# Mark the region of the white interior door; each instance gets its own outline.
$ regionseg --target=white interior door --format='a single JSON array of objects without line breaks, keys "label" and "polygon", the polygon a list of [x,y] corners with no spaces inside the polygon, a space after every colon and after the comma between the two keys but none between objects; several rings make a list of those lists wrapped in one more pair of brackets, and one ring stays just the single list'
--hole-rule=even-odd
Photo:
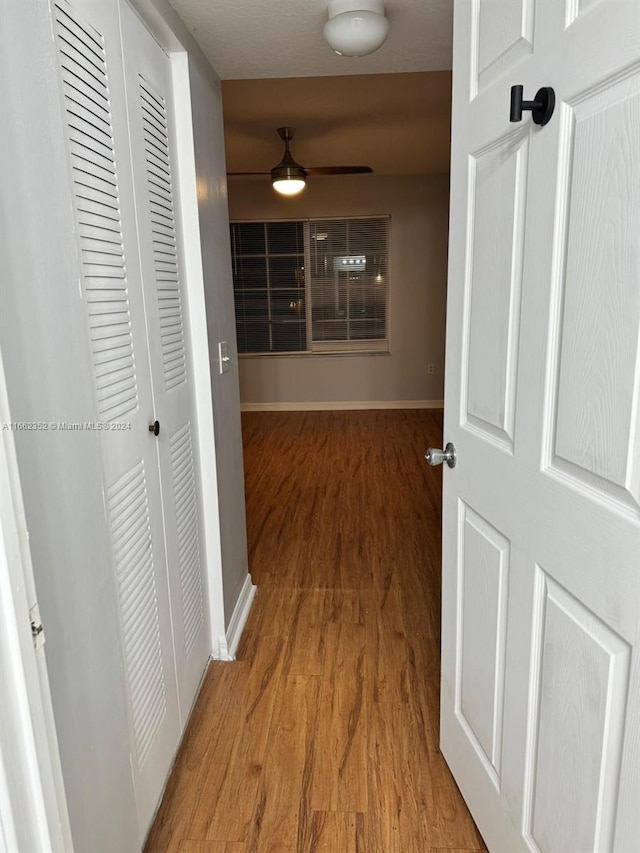
[{"label": "white interior door", "polygon": [[[640,322],[640,4],[635,0],[510,0],[457,0],[455,8],[450,258],[444,436],[457,448],[457,467],[444,470],[441,748],[489,847],[495,853],[528,850],[555,853],[640,850]],[[544,85],[555,88],[556,110],[547,126],[536,126],[527,111],[520,123],[509,123],[510,86],[522,83],[527,101]]]},{"label": "white interior door", "polygon": [[155,415],[161,426],[157,443],[164,512],[164,523],[179,701],[184,726],[211,652],[204,609],[204,582],[195,453],[197,445],[194,413],[195,409],[185,297],[184,272],[173,101],[171,59],[155,41],[126,2],[120,2],[133,173],[137,207],[136,212],[145,303]]},{"label": "white interior door", "polygon": [[110,528],[121,625],[131,739],[131,756],[141,837],[146,833],[179,741],[180,727],[162,518],[162,505],[155,439],[147,427],[155,418],[147,346],[145,311],[139,270],[133,185],[128,146],[128,131],[117,6],[108,0],[60,0],[52,5],[55,26],[82,276],[81,295],[86,302],[90,353],[94,371],[96,401],[95,420],[101,424],[106,514]]}]

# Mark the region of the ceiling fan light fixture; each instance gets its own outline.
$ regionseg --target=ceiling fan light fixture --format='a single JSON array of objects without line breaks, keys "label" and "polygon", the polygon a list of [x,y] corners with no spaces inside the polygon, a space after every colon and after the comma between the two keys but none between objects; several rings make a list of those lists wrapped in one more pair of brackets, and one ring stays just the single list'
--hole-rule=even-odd
[{"label": "ceiling fan light fixture", "polygon": [[306,185],[306,173],[303,167],[293,163],[282,163],[271,170],[271,179],[273,188],[278,192],[284,195],[294,195],[302,191]]},{"label": "ceiling fan light fixture", "polygon": [[372,173],[371,167],[362,165],[344,165],[305,167],[298,163],[293,157],[290,150],[290,144],[296,132],[296,128],[287,126],[277,128],[277,132],[285,146],[282,160],[268,172],[228,172],[229,176],[252,175],[269,175],[274,189],[283,195],[292,196],[297,194],[305,188],[307,176],[344,175]]},{"label": "ceiling fan light fixture", "polygon": [[365,56],[379,49],[386,39],[389,29],[389,23],[385,16],[384,0],[331,0],[328,9],[329,18],[324,28],[324,36],[331,48],[340,55],[355,57]]},{"label": "ceiling fan light fixture", "polygon": [[279,193],[289,196],[297,194],[303,190],[306,184],[306,169],[295,161],[290,152],[289,144],[295,133],[295,127],[282,127],[277,130],[278,134],[285,144],[285,151],[281,162],[270,170],[272,186]]}]

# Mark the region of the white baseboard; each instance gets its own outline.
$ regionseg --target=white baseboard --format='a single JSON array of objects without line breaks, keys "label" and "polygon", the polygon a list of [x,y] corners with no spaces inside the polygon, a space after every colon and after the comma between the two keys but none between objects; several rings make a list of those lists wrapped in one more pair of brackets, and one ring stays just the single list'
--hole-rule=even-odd
[{"label": "white baseboard", "polygon": [[224,638],[219,636],[217,643],[218,649],[214,651],[214,659],[225,661],[235,661],[235,656],[244,627],[248,617],[257,588],[252,582],[251,574],[247,574],[246,578],[237,601]]},{"label": "white baseboard", "polygon": [[241,411],[249,412],[274,411],[327,411],[352,410],[401,409],[442,409],[444,405],[444,400],[411,400],[407,401],[332,401],[310,402],[283,402],[251,403],[247,402],[241,404]]}]

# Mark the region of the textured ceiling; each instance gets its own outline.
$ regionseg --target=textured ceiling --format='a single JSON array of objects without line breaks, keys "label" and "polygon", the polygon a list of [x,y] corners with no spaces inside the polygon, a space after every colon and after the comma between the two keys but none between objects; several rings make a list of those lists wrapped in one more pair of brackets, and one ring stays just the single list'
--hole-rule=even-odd
[{"label": "textured ceiling", "polygon": [[386,10],[391,25],[386,43],[374,54],[356,59],[336,55],[325,42],[322,31],[327,18],[327,2],[322,0],[177,0],[169,0],[188,27],[223,80],[280,77],[336,76],[442,70],[451,68],[452,34],[452,0],[386,0]]},{"label": "textured ceiling", "polygon": [[[227,167],[229,171],[268,171],[282,157],[283,145],[276,132],[278,126],[294,126],[298,130],[291,146],[294,158],[304,166],[341,165],[370,165],[375,173],[384,175],[445,173],[449,171],[451,75],[448,71],[436,72],[313,78],[223,81],[223,98]],[[336,176],[312,180],[337,181]]]}]

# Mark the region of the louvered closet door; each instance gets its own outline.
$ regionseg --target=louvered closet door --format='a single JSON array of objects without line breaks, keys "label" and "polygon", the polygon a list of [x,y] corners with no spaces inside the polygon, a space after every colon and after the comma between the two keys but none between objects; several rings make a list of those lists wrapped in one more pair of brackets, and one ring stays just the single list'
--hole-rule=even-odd
[{"label": "louvered closet door", "polygon": [[[116,590],[119,604],[131,740],[131,753],[141,838],[148,827],[179,741],[180,732],[162,521],[162,508],[155,439],[147,427],[154,417],[136,233],[117,7],[110,1],[78,0],[71,4],[60,1],[52,5],[57,46],[81,266],[81,296],[86,302],[89,349],[95,384],[95,413],[87,413],[87,419],[101,423],[106,512],[111,532]],[[109,590],[105,590],[105,606],[109,606]],[[68,438],[82,441],[82,432]],[[98,672],[102,662],[94,661]]]},{"label": "louvered closet door", "polygon": [[133,171],[137,204],[137,216],[148,329],[150,359],[156,415],[161,424],[158,447],[164,509],[165,534],[180,708],[184,722],[193,703],[210,651],[204,604],[198,492],[194,454],[196,447],[193,388],[189,359],[189,349],[177,186],[177,168],[175,152],[171,60],[153,39],[126,2],[121,2],[121,12]]}]

